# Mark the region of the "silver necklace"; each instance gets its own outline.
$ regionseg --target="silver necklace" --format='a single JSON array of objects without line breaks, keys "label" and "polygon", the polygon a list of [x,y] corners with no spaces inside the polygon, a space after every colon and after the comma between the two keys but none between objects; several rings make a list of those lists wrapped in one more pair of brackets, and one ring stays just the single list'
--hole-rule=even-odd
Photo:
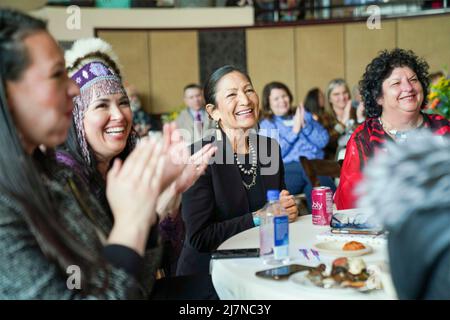
[{"label": "silver necklace", "polygon": [[415,129],[421,125],[423,121],[422,122],[419,120],[418,124],[415,125],[415,127],[410,129],[401,131],[396,129],[388,129],[386,125],[382,122],[381,117],[378,117],[378,120],[381,125],[386,132],[391,136],[395,139],[393,140],[403,141],[407,139],[407,136],[410,132],[411,131]]},{"label": "silver necklace", "polygon": [[255,149],[251,143],[249,143],[249,151],[251,164],[251,168],[247,170],[239,160],[237,153],[234,153],[235,160],[240,171],[246,175],[252,176],[252,180],[250,184],[247,184],[243,179],[242,182],[244,186],[248,191],[252,187],[256,184],[257,162],[256,150]]}]

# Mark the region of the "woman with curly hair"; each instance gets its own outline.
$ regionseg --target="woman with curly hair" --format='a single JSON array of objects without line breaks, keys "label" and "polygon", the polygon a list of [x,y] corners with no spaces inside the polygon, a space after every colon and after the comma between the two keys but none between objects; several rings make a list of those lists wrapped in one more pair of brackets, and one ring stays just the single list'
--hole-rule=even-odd
[{"label": "woman with curly hair", "polygon": [[354,208],[356,199],[354,188],[361,179],[361,171],[371,156],[376,152],[384,149],[385,141],[393,141],[397,143],[405,142],[412,131],[419,128],[427,128],[437,135],[450,135],[450,123],[443,116],[426,114],[421,112],[427,101],[429,79],[428,74],[428,65],[426,61],[418,57],[411,51],[396,48],[390,51],[384,50],[367,66],[362,79],[359,84],[367,115],[366,121],[357,128],[349,140],[341,173],[339,186],[334,199],[338,209]]}]

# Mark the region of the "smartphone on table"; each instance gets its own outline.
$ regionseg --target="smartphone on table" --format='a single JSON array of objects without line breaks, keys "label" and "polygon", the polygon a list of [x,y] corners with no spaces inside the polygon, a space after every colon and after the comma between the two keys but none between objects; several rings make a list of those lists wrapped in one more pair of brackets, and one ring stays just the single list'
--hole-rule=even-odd
[{"label": "smartphone on table", "polygon": [[279,280],[285,279],[287,278],[294,273],[302,271],[307,271],[315,268],[311,267],[297,264],[290,264],[292,265],[287,265],[269,269],[256,272],[255,274],[256,276],[270,279]]},{"label": "smartphone on table", "polygon": [[250,258],[259,257],[259,248],[244,248],[242,249],[226,249],[216,250],[211,254],[211,258],[214,259],[222,259],[243,258]]},{"label": "smartphone on table", "polygon": [[380,229],[363,229],[345,228],[331,228],[331,233],[338,234],[347,234],[366,235],[380,235],[384,233],[384,231]]}]

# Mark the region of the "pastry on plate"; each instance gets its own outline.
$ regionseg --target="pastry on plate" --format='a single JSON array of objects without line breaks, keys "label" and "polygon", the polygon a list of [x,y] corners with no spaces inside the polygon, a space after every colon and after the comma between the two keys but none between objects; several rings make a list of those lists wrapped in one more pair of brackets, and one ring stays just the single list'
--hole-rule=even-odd
[{"label": "pastry on plate", "polygon": [[351,241],[346,243],[345,243],[342,249],[345,251],[350,251],[361,250],[366,248],[362,243],[355,241]]}]

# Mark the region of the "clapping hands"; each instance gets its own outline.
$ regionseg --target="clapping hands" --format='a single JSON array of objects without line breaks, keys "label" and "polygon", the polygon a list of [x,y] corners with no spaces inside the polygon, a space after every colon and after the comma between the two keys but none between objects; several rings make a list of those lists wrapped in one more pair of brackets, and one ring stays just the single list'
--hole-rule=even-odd
[{"label": "clapping hands", "polygon": [[344,113],[342,121],[342,122],[345,126],[349,120],[351,116],[352,106],[352,102],[350,99],[346,104],[344,108]]},{"label": "clapping hands", "polygon": [[358,123],[362,123],[365,119],[365,107],[363,102],[361,101],[358,106],[356,110],[357,121]]},{"label": "clapping hands", "polygon": [[293,120],[294,123],[293,128],[293,132],[298,133],[300,132],[303,127],[305,127],[305,109],[303,103],[301,103],[296,109],[296,111]]},{"label": "clapping hands", "polygon": [[200,150],[194,154],[190,157],[188,163],[180,176],[175,182],[176,190],[177,193],[182,193],[191,187],[197,180],[205,171],[208,165],[209,160],[213,156],[217,149],[217,147],[207,144]]},{"label": "clapping hands", "polygon": [[[165,147],[164,148],[168,153],[165,167],[164,168],[165,171],[169,170],[165,178],[170,180],[175,179],[167,190],[158,198],[157,211],[161,218],[165,218],[169,213],[173,218],[173,213],[176,212],[180,201],[180,195],[192,186],[205,171],[209,161],[217,149],[217,147],[208,144],[190,157],[189,152],[181,136],[177,130],[174,122],[164,127],[163,138]],[[176,172],[175,178],[171,173]]]},{"label": "clapping hands", "polygon": [[108,243],[124,245],[133,249],[141,255],[143,254],[147,237],[151,226],[157,221],[157,217],[155,208],[158,197],[162,190],[163,183],[162,176],[164,163],[163,148],[162,144],[153,139],[140,143],[127,158],[123,163],[120,159],[116,159],[112,167],[107,174],[107,179],[106,194],[114,219],[114,226],[108,238]]}]

